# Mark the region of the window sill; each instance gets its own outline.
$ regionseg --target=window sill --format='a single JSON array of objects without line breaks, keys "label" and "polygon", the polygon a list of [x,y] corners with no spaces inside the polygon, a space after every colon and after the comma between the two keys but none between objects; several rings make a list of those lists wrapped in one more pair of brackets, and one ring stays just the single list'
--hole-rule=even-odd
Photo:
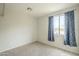
[{"label": "window sill", "polygon": [[64,35],[62,34],[54,34],[54,36],[60,36],[64,37]]}]

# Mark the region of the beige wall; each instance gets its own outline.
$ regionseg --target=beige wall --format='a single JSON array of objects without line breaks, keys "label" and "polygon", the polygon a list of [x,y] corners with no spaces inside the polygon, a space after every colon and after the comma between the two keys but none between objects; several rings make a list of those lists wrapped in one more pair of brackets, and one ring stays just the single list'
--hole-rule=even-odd
[{"label": "beige wall", "polygon": [[59,14],[63,12],[64,12],[64,10],[62,11],[58,11],[58,12],[47,15],[43,17],[40,17],[38,20],[32,17],[31,15],[25,13],[27,12],[23,11],[25,12],[20,12],[21,9],[19,7],[18,10],[16,10],[18,6],[15,4],[6,4],[5,8],[5,12],[4,16],[0,16],[0,52],[10,49],[15,48],[22,45],[27,44],[32,42],[37,41],[38,38],[38,41],[45,43],[49,45],[58,47],[63,49],[77,53],[79,53],[79,30],[78,32],[79,28],[79,19],[78,21],[79,17],[79,8],[76,8],[75,15],[76,15],[75,17],[75,21],[76,35],[77,43],[78,47],[74,48],[72,46],[72,48],[68,46],[63,45],[63,36],[55,37],[55,42],[49,42],[48,39],[48,16],[53,15],[57,14],[55,13],[60,13]]},{"label": "beige wall", "polygon": [[[78,53],[79,55],[79,11],[79,7],[74,7],[72,8],[70,8],[64,9],[60,11],[47,15],[42,17],[38,19],[38,41],[39,41],[46,44],[60,48],[64,49],[65,50],[72,51],[70,52]],[[54,15],[66,12],[67,11],[72,9],[75,8],[76,9],[75,12],[75,24],[76,38],[77,44],[78,46],[76,47],[65,46],[64,43],[64,37],[62,36],[55,36],[55,42],[49,42],[48,39],[48,18],[51,14],[53,16]]]},{"label": "beige wall", "polygon": [[35,19],[29,15],[26,14],[26,12],[19,12],[19,10],[22,10],[20,9],[19,8],[17,12],[16,9],[18,6],[15,7],[16,3],[14,6],[14,4],[10,5],[12,4],[6,4],[5,7],[5,12],[4,16],[0,16],[0,52],[3,51],[17,47],[22,45],[30,43],[34,41],[36,41],[37,37],[37,23]]}]

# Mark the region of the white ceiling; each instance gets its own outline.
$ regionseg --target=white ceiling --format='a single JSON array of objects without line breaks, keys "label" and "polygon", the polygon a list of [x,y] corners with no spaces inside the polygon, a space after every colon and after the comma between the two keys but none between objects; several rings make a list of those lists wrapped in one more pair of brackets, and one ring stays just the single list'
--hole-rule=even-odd
[{"label": "white ceiling", "polygon": [[[26,11],[27,7],[31,7],[32,9],[31,13],[30,11],[29,13],[34,17],[38,17],[43,16],[50,13],[57,11],[62,9],[71,7],[79,4],[72,4],[68,3],[70,4],[66,3],[25,3],[27,4],[23,3],[18,3],[14,4],[11,3],[7,5],[11,7],[11,8],[15,7],[13,8],[18,12],[22,12],[27,14],[27,9]],[[6,4],[5,3],[5,5],[6,5]]]},{"label": "white ceiling", "polygon": [[64,4],[60,3],[62,4],[54,3],[56,4],[52,3],[43,4],[39,3],[41,4],[27,4],[27,5],[32,7],[33,11],[32,10],[32,15],[36,17],[45,16],[43,15],[49,14],[53,12],[61,10],[67,8],[77,5],[78,4]]}]

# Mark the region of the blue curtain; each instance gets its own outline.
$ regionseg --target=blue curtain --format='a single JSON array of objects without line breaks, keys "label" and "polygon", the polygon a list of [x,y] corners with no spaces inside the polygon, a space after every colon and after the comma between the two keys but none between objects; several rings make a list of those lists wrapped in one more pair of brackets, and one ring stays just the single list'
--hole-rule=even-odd
[{"label": "blue curtain", "polygon": [[65,31],[64,44],[66,45],[73,46],[77,46],[76,41],[75,32],[75,28],[74,15],[74,11],[68,11],[70,12],[66,12],[65,15]]},{"label": "blue curtain", "polygon": [[53,23],[53,16],[51,16],[49,17],[49,21],[48,25],[49,23],[48,28],[48,41],[54,41],[54,33],[53,26],[54,28]]}]

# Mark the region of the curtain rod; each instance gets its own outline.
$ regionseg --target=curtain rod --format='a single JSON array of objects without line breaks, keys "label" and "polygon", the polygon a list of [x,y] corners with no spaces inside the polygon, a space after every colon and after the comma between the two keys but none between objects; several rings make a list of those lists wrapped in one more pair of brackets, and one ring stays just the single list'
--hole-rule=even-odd
[{"label": "curtain rod", "polygon": [[76,10],[76,8],[72,8],[70,9],[66,9],[58,11],[55,12],[50,15],[50,16],[54,16],[66,13],[66,12],[74,10],[75,12]]}]

